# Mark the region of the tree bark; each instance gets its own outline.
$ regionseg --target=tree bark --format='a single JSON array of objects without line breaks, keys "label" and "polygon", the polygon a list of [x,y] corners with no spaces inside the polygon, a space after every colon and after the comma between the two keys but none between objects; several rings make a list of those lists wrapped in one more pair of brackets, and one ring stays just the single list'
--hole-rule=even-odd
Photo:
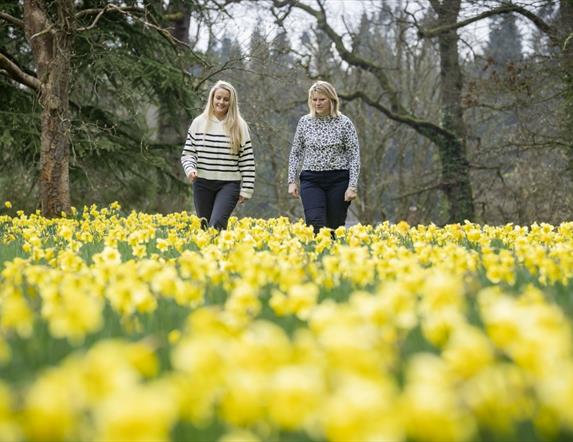
[{"label": "tree bark", "polygon": [[71,71],[71,58],[74,22],[74,8],[72,0],[62,0],[55,2],[52,20],[43,0],[24,0],[24,25],[26,36],[31,46],[33,55],[37,68],[37,75],[40,82],[39,100],[42,108],[41,117],[40,176],[39,188],[42,214],[47,217],[58,217],[63,212],[68,213],[71,205],[70,198],[69,169],[70,143],[69,90]]},{"label": "tree bark", "polygon": [[[187,128],[186,125],[187,121],[182,112],[175,112],[167,107],[170,105],[164,102],[160,103],[158,123],[158,133],[157,138],[160,142],[172,144],[181,143],[185,136]],[[191,18],[191,10],[187,2],[179,1],[171,1],[169,7],[168,12],[170,19],[169,33],[178,40],[186,44],[189,42],[189,34]]]},{"label": "tree bark", "polygon": [[[559,23],[561,54],[561,68],[563,75],[566,88],[565,101],[565,128],[566,132],[565,139],[573,140],[573,1],[569,0],[560,0],[560,6]],[[567,147],[568,163],[568,171],[569,175],[573,180],[573,141],[570,141]]]},{"label": "tree bark", "polygon": [[[441,187],[445,194],[450,206],[449,217],[449,222],[460,222],[466,219],[473,220],[475,212],[473,201],[472,188],[469,173],[469,165],[466,154],[466,129],[463,116],[462,99],[463,77],[459,62],[457,30],[453,29],[438,35],[438,41],[440,57],[440,89],[442,116],[441,126],[449,132],[456,136],[435,140],[437,146],[442,168]],[[456,23],[460,10],[461,0],[446,0],[442,2],[432,0],[431,4],[438,15],[439,26],[448,26]]]}]

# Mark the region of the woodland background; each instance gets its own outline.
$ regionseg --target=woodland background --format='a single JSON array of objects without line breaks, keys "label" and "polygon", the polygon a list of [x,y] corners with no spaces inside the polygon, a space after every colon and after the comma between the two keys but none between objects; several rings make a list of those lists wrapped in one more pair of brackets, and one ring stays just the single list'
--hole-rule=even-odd
[{"label": "woodland background", "polygon": [[[96,0],[0,0],[0,201],[10,200],[15,208],[56,216],[74,206],[120,202],[123,209],[165,213],[192,209],[191,188],[185,181],[179,160],[188,124],[203,109],[205,96],[215,80],[224,79],[237,86],[242,113],[251,128],[257,163],[257,180],[254,198],[235,212],[240,216],[301,218],[301,203],[287,196],[287,168],[290,143],[298,118],[307,112],[306,91],[316,78],[333,82],[342,98],[342,111],[352,119],[360,136],[362,166],[358,199],[352,206],[351,222],[371,223],[406,220],[413,224],[473,221],[487,224],[548,222],[555,223],[573,219],[573,8],[572,0],[518,1],[460,0],[399,0],[371,2],[357,21],[338,16],[335,1],[253,0],[102,1]],[[238,11],[260,19],[244,45],[244,36],[225,32],[225,24]],[[293,24],[304,17],[305,32],[295,32]]]}]

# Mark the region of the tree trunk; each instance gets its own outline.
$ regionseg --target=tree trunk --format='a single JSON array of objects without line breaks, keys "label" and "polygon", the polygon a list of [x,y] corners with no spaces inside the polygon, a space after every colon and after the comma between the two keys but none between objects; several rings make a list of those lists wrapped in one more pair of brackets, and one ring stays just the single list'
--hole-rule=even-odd
[{"label": "tree trunk", "polygon": [[[566,129],[565,139],[573,140],[573,2],[570,0],[561,0],[560,5],[559,26],[561,46],[561,68],[564,75],[564,81],[566,86],[565,103],[565,131]],[[567,147],[568,161],[568,170],[569,174],[573,179],[573,141],[570,141]]]},{"label": "tree trunk", "polygon": [[[469,165],[466,155],[466,130],[461,102],[463,84],[462,71],[459,63],[457,30],[454,30],[439,34],[438,39],[440,58],[440,85],[442,120],[441,124],[443,128],[456,135],[456,139],[443,137],[435,141],[437,145],[442,168],[441,187],[445,194],[450,206],[448,222],[461,222],[466,219],[472,220],[475,214],[473,201],[472,188],[469,173]],[[438,15],[439,20],[438,27],[456,23],[460,9],[460,0],[447,0],[441,3],[433,0],[432,5]]]},{"label": "tree trunk", "polygon": [[191,16],[191,10],[188,3],[184,1],[180,1],[176,2],[171,2],[171,12],[176,12],[176,17],[174,21],[174,27],[172,31],[172,35],[178,40],[183,42],[188,43],[189,39],[190,24]]},{"label": "tree trunk", "polygon": [[47,217],[56,217],[70,210],[69,162],[70,139],[69,94],[71,67],[71,58],[74,18],[73,0],[61,0],[55,3],[54,20],[50,19],[48,9],[42,0],[24,0],[24,20],[26,36],[30,43],[37,68],[37,75],[41,85],[39,97],[42,109],[41,118],[40,179],[39,185],[42,214]]},{"label": "tree trunk", "polygon": [[[184,112],[171,110],[168,103],[160,103],[158,123],[158,133],[157,138],[159,142],[173,144],[180,143],[184,140],[187,129],[187,116]],[[168,11],[170,18],[169,31],[174,38],[188,44],[191,16],[191,10],[188,3],[179,0],[170,2]]]}]

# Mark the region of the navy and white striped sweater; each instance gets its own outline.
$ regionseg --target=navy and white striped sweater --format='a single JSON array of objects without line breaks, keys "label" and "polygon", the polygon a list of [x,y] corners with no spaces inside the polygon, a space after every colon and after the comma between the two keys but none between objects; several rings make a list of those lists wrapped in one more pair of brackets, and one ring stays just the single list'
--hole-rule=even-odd
[{"label": "navy and white striped sweater", "polygon": [[212,118],[207,121],[207,117],[201,115],[194,119],[189,128],[186,141],[181,158],[182,165],[187,176],[195,169],[199,178],[226,181],[241,181],[241,197],[251,198],[254,190],[255,176],[255,160],[247,123],[241,122],[241,147],[238,155],[231,152],[230,138],[225,129],[223,121]]}]

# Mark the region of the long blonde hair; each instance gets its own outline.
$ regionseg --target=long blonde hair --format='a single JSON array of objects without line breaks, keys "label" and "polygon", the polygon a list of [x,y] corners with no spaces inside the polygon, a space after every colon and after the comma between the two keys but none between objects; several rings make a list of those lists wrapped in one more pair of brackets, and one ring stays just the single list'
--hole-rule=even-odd
[{"label": "long blonde hair", "polygon": [[202,115],[206,118],[206,123],[204,133],[207,133],[210,119],[214,117],[214,107],[213,103],[216,90],[221,89],[228,91],[230,95],[229,100],[229,106],[224,123],[225,129],[231,140],[231,151],[235,154],[239,154],[242,142],[242,135],[241,126],[245,124],[245,123],[240,113],[237,94],[235,89],[230,83],[223,81],[217,81],[210,91],[207,103]]},{"label": "long blonde hair", "polygon": [[328,82],[324,81],[316,81],[310,88],[308,92],[308,105],[310,113],[312,117],[316,117],[315,109],[312,105],[312,98],[313,94],[318,93],[325,95],[330,101],[330,117],[336,117],[340,115],[340,109],[339,98],[333,85]]}]

